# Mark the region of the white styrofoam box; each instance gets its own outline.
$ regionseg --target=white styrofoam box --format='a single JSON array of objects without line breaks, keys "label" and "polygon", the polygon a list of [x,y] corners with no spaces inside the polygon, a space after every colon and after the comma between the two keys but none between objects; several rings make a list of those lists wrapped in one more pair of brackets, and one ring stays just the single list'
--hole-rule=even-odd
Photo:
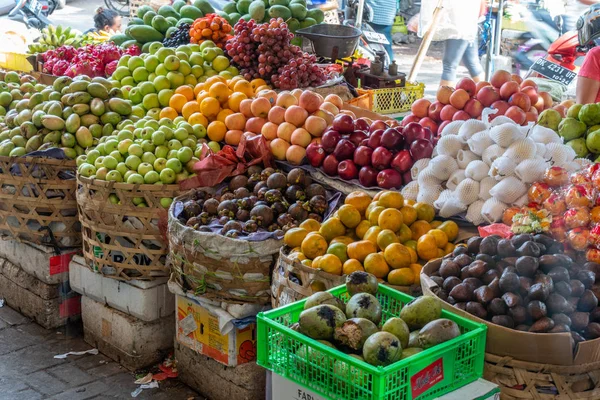
[{"label": "white styrofoam box", "polygon": [[169,292],[167,285],[168,278],[160,278],[150,281],[136,280],[122,281],[103,276],[90,270],[86,265],[83,257],[75,256],[69,266],[69,275],[70,285],[73,290],[92,299],[147,322],[172,315],[175,310],[175,296]]},{"label": "white styrofoam box", "polygon": [[[25,243],[10,239],[0,239],[0,257],[6,259],[15,265],[21,267],[24,271],[49,285],[62,283],[68,279],[68,273],[65,268],[57,268],[53,271],[50,267],[50,258],[57,255],[52,247]],[[61,254],[67,254],[78,250],[76,249],[61,251]]]}]

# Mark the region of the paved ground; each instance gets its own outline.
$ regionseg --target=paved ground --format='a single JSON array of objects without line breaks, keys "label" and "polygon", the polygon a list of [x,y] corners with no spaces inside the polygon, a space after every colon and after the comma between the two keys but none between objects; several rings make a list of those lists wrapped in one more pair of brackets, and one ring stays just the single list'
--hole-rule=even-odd
[{"label": "paved ground", "polygon": [[68,1],[65,7],[61,10],[57,10],[48,18],[55,24],[61,24],[65,26],[70,26],[83,32],[93,27],[94,25],[93,18],[96,8],[104,5],[104,0],[74,0],[72,1]]},{"label": "paved ground", "polygon": [[[101,354],[95,355],[70,356],[66,359],[53,359],[54,355],[92,349],[83,340],[76,326],[66,330],[49,331],[44,329],[5,305],[0,310],[0,400],[26,400],[49,399],[55,400],[114,399],[132,399],[131,393],[139,386],[134,384],[135,375]],[[144,390],[136,399],[171,400],[202,399],[177,379],[160,382],[160,388]]]}]

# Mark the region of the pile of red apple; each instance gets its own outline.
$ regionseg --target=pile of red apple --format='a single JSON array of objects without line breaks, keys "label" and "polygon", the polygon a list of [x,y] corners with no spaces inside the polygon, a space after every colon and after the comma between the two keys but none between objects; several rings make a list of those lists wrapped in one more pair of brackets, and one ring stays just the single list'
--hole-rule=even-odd
[{"label": "pile of red apple", "polygon": [[503,70],[497,70],[489,82],[483,81],[476,83],[471,78],[462,78],[454,88],[447,86],[441,86],[438,90],[435,103],[425,99],[419,99],[413,103],[411,109],[412,113],[403,119],[403,125],[413,122],[418,122],[423,126],[429,127],[435,133],[442,130],[445,125],[452,121],[474,119],[480,119],[483,109],[489,107],[499,110],[491,119],[503,114],[520,125],[525,125],[528,121],[537,122],[538,113],[553,106],[553,100],[548,92],[539,92],[537,84],[531,80],[524,80],[519,76]]},{"label": "pile of red apple", "polygon": [[324,133],[320,141],[309,144],[306,150],[306,156],[311,166],[322,169],[328,176],[337,176],[346,181],[357,179],[360,184],[365,187],[379,187],[385,189],[398,189],[411,181],[410,170],[415,161],[424,158],[430,158],[436,142],[433,132],[428,127],[424,127],[417,123],[410,123],[403,127],[399,126],[393,121],[388,121],[390,124],[380,120],[370,122],[368,119],[360,118],[353,120],[349,115],[340,114],[335,117],[332,124]]}]

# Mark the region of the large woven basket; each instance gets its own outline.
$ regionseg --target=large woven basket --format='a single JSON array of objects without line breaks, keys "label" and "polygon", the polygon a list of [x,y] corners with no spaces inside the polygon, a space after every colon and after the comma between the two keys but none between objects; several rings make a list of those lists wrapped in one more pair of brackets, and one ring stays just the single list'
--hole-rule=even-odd
[{"label": "large woven basket", "polygon": [[[106,276],[122,280],[137,279],[151,280],[157,277],[168,276],[168,268],[165,263],[168,250],[167,244],[159,229],[159,222],[166,224],[167,212],[160,204],[161,198],[174,198],[179,192],[178,185],[127,184],[90,179],[78,176],[77,201],[83,236],[83,254],[92,268]],[[143,198],[148,207],[138,207],[132,202],[136,198]]]},{"label": "large woven basket", "polygon": [[501,399],[506,400],[533,399],[551,399],[556,400],[579,399],[600,399],[600,362],[570,366],[543,364],[516,360],[510,357],[503,357],[486,353],[484,368],[484,378],[499,385],[501,390]]},{"label": "large woven basket", "polygon": [[0,156],[0,236],[41,245],[48,245],[58,248],[77,247],[81,245],[80,225],[77,215],[75,170],[76,166],[75,161],[38,157],[12,157]]},{"label": "large woven basket", "polygon": [[193,191],[176,198],[169,212],[168,237],[170,252],[169,263],[177,279],[183,283],[184,289],[190,290],[195,294],[211,299],[236,303],[251,303],[266,304],[271,300],[270,285],[271,271],[280,248],[283,244],[283,240],[271,239],[256,241],[225,237],[216,232],[202,232],[182,224],[173,213],[174,209],[178,202],[185,202],[191,198]]}]

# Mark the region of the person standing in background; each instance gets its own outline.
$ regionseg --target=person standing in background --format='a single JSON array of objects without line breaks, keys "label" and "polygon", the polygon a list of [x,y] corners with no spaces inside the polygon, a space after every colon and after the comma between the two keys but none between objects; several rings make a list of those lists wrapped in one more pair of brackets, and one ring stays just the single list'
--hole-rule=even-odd
[{"label": "person standing in background", "polygon": [[565,27],[565,32],[572,31],[577,29],[576,24],[578,18],[584,14],[588,10],[591,5],[598,4],[600,3],[600,0],[565,0],[565,13],[563,16],[563,23]]},{"label": "person standing in background", "polygon": [[394,60],[394,54],[392,46],[392,29],[397,9],[397,0],[366,0],[366,3],[373,9],[373,16],[372,21],[370,24],[376,32],[383,34],[388,39],[388,44],[384,46],[390,58],[390,62]]}]

